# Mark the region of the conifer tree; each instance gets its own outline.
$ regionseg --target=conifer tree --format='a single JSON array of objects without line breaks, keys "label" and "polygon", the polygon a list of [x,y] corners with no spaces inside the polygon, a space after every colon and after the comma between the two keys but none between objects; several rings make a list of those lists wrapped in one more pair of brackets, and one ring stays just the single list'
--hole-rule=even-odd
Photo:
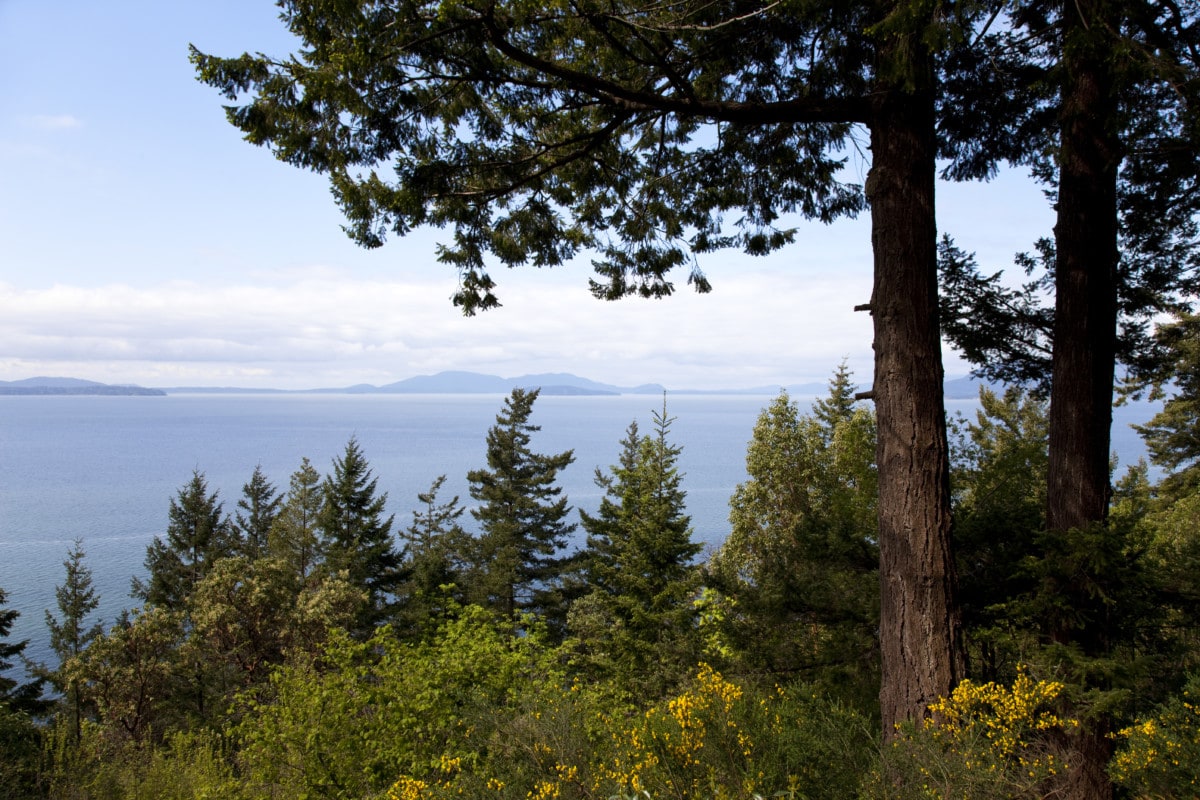
[{"label": "conifer tree", "polygon": [[46,625],[49,630],[51,647],[58,659],[58,669],[45,671],[48,679],[62,695],[74,737],[79,739],[84,709],[80,687],[70,679],[66,669],[67,663],[78,657],[89,644],[103,633],[103,625],[98,622],[87,624],[87,617],[99,607],[99,599],[94,590],[92,572],[84,562],[86,556],[81,539],[77,539],[63,564],[65,571],[64,582],[56,588],[56,599],[59,616],[55,617],[48,609],[45,613]]},{"label": "conifer tree", "polygon": [[419,509],[413,511],[413,523],[399,535],[405,542],[405,580],[398,592],[401,596],[401,606],[398,612],[399,621],[404,628],[417,632],[439,625],[450,602],[462,599],[464,572],[469,556],[470,540],[459,521],[465,511],[457,495],[445,502],[439,502],[438,496],[447,476],[443,475],[435,479],[427,492],[418,494]]},{"label": "conifer tree", "polygon": [[663,410],[653,412],[654,434],[641,436],[635,421],[627,429],[618,463],[605,475],[597,468],[595,482],[606,493],[595,516],[581,512],[582,523],[589,536],[583,559],[587,584],[592,591],[573,606],[572,620],[590,625],[589,639],[600,641],[593,649],[605,653],[613,668],[631,682],[645,685],[652,691],[661,691],[674,673],[672,666],[691,667],[694,615],[691,598],[700,580],[692,562],[701,546],[693,541],[678,461],[682,449],[667,439],[673,418],[667,416],[665,398]]},{"label": "conifer tree", "polygon": [[852,683],[850,690],[862,697],[878,667],[879,582],[877,538],[874,523],[876,492],[874,416],[856,405],[850,372],[843,366],[834,374],[827,397],[815,403],[813,414],[805,415],[784,391],[761,413],[746,452],[748,479],[737,487],[730,503],[731,534],[709,562],[709,581],[736,601],[739,612],[732,620],[732,639],[740,645],[741,657],[761,669],[805,672],[815,679]]},{"label": "conifer tree", "polygon": [[531,436],[541,428],[528,422],[539,391],[516,388],[506,400],[503,408],[487,435],[487,468],[469,471],[470,496],[481,504],[471,512],[482,528],[477,541],[471,590],[474,595],[508,619],[515,619],[520,611],[536,611],[550,618],[563,615],[563,601],[559,591],[570,560],[561,553],[575,525],[565,521],[570,509],[556,482],[559,472],[575,460],[572,450],[553,455],[538,454],[530,450]]},{"label": "conifer tree", "polygon": [[302,583],[307,580],[319,562],[318,541],[318,518],[322,505],[321,476],[306,456],[300,466],[291,476],[288,491],[272,524],[268,536],[268,552],[288,564],[297,580]]},{"label": "conifer tree", "polygon": [[232,525],[224,513],[217,491],[209,492],[204,474],[196,469],[191,479],[171,501],[166,541],[158,536],[147,549],[145,564],[149,581],[134,578],[133,595],[152,605],[160,606],[171,611],[184,610],[188,596],[217,560],[235,553],[237,539]]},{"label": "conifer tree", "polygon": [[264,554],[267,549],[270,529],[280,509],[282,498],[263,472],[261,465],[256,465],[250,480],[243,485],[242,496],[238,501],[234,527],[239,539],[239,549],[242,554],[255,559]]},{"label": "conifer tree", "polygon": [[28,640],[13,642],[7,641],[13,625],[20,614],[19,610],[6,608],[7,592],[0,588],[0,712],[10,709],[23,710],[40,694],[40,685],[29,684],[21,685],[14,679],[4,674],[15,666],[16,660],[20,658],[28,644]]},{"label": "conifer tree", "polygon": [[367,592],[368,601],[360,620],[360,632],[366,633],[385,619],[392,609],[394,593],[402,578],[402,554],[397,551],[392,535],[393,516],[384,517],[387,493],[377,494],[377,482],[356,438],[351,437],[342,455],[333,461],[333,471],[322,484],[322,504],[317,520],[324,569],[331,574],[345,573],[350,584]]}]

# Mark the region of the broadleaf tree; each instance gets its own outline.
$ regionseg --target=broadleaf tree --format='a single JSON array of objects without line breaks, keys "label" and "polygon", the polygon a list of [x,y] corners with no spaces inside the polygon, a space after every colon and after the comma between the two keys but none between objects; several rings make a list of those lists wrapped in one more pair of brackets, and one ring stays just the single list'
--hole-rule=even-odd
[{"label": "broadleaf tree", "polygon": [[[900,718],[920,716],[963,675],[950,546],[949,489],[936,288],[935,156],[936,55],[966,41],[979,7],[968,3],[947,14],[938,5],[902,0],[786,4],[687,2],[670,6],[590,2],[550,6],[475,0],[367,5],[281,0],[282,20],[301,43],[296,57],[214,57],[192,49],[198,76],[229,98],[228,117],[252,143],[268,146],[284,162],[327,174],[353,239],[370,248],[425,224],[452,229],[438,256],[460,272],[455,302],[469,313],[499,304],[487,264],[553,266],[588,250],[597,254],[592,291],[602,298],[669,295],[673,268],[689,266],[688,281],[703,292],[710,288],[696,257],[727,246],[762,255],[797,240],[786,214],[827,221],[871,207],[875,279],[871,298],[876,364],[873,392],[879,418],[879,522],[883,583],[883,724],[889,735]],[[864,126],[870,133],[871,169],[863,188],[843,181],[843,149]]]}]

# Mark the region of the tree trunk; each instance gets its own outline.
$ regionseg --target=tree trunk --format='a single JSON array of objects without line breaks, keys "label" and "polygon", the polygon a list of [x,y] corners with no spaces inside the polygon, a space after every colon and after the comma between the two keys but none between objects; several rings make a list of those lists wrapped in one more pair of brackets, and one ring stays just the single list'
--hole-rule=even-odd
[{"label": "tree trunk", "polygon": [[[1119,158],[1114,81],[1108,62],[1112,59],[1093,0],[1064,4],[1058,212],[1056,226],[1056,302],[1049,432],[1047,526],[1050,532],[1065,532],[1105,521],[1110,495],[1109,460],[1117,317],[1116,276],[1118,256],[1117,177]],[[1105,720],[1094,720],[1070,739],[1065,796],[1079,800],[1104,800],[1114,795],[1105,768],[1114,748]],[[1088,655],[1102,655],[1105,631],[1048,630],[1053,640],[1080,645]]]},{"label": "tree trunk", "polygon": [[874,394],[878,428],[877,456],[881,598],[880,629],[882,666],[881,711],[885,737],[894,735],[896,722],[924,717],[927,706],[941,696],[947,696],[963,674],[960,618],[955,599],[955,571],[950,546],[950,511],[941,350],[937,310],[936,251],[937,232],[934,207],[935,147],[932,75],[927,59],[904,54],[918,85],[914,91],[892,91],[881,101],[872,125],[872,166],[867,182],[875,259],[872,304],[875,334]]}]

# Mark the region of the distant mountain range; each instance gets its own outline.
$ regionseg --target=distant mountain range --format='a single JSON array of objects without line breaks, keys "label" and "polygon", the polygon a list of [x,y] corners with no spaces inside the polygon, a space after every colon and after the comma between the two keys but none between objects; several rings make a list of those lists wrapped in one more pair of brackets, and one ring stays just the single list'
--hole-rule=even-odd
[{"label": "distant mountain range", "polygon": [[[465,371],[446,371],[434,375],[418,376],[381,386],[361,384],[346,387],[302,390],[256,389],[232,387],[184,387],[148,388],[131,385],[113,385],[80,379],[39,377],[10,382],[0,381],[0,395],[128,395],[161,396],[169,394],[298,394],[302,393],[351,394],[505,394],[516,388],[540,388],[543,395],[570,395],[593,396],[616,395],[657,395],[667,390],[661,384],[646,384],[630,387],[601,383],[567,373],[546,373],[507,378]],[[773,395],[784,389],[796,396],[822,395],[829,388],[826,381],[785,386],[764,386],[735,390],[671,389],[671,394],[740,394]],[[969,377],[960,377],[945,381],[945,398],[950,399],[972,399],[978,396],[980,380]]]}]

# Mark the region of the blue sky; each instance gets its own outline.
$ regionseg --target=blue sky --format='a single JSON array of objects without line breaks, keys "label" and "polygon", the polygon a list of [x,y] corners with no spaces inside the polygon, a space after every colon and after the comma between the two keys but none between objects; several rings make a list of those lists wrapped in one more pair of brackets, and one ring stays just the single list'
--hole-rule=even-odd
[{"label": "blue sky", "polygon": [[[843,357],[863,380],[871,371],[871,319],[851,310],[871,293],[868,219],[803,225],[799,244],[763,259],[730,252],[703,258],[715,291],[702,297],[685,288],[667,300],[601,303],[587,294],[588,260],[556,270],[498,270],[502,308],[467,320],[450,303],[456,274],[434,258],[439,231],[422,231],[374,251],[362,251],[346,238],[324,179],[277,162],[266,150],[247,145],[224,119],[219,94],[196,81],[186,55],[189,42],[214,55],[236,55],[246,50],[285,55],[291,43],[272,3],[255,0],[88,1],[0,0],[0,381],[54,374],[155,386],[331,387],[365,382],[378,384],[452,368],[505,375],[564,370],[620,385],[656,381],[673,388],[731,388],[824,380]],[[987,185],[939,186],[939,224],[991,269],[1007,267],[1013,254],[1049,232],[1053,217],[1037,186],[1012,172]],[[861,180],[869,164],[852,153],[847,170]],[[964,374],[967,368],[947,353],[947,373]]]}]

